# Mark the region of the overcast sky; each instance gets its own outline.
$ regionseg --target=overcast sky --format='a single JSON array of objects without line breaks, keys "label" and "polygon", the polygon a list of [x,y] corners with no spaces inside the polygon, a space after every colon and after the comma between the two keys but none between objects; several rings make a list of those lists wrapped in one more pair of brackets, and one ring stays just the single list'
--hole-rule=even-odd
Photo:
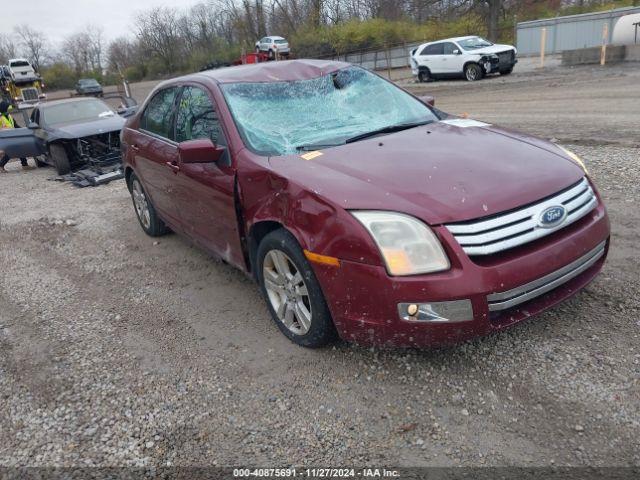
[{"label": "overcast sky", "polygon": [[67,35],[83,29],[88,24],[102,27],[105,39],[110,40],[119,36],[129,34],[136,12],[158,6],[174,6],[179,8],[188,7],[198,2],[194,0],[26,0],[24,1],[3,1],[0,10],[0,24],[2,31],[12,31],[15,26],[25,24],[42,31],[56,46]]}]

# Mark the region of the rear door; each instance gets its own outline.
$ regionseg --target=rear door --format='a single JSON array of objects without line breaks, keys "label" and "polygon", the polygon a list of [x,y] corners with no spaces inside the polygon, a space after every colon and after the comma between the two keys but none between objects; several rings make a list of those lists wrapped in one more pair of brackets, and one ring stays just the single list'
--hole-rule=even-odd
[{"label": "rear door", "polygon": [[434,43],[436,44],[431,44],[423,48],[422,52],[420,52],[419,61],[420,65],[428,67],[432,74],[438,74],[445,73],[444,66],[442,61],[443,51],[443,43]]},{"label": "rear door", "polygon": [[[234,200],[235,172],[228,149],[218,163],[180,164],[175,179],[177,191],[175,196],[185,232],[198,243],[231,263],[239,266],[243,265],[243,259]],[[227,139],[212,96],[204,86],[196,85],[186,85],[183,89],[176,116],[176,143],[199,139],[210,139],[215,145],[228,147]]]},{"label": "rear door", "polygon": [[179,96],[180,86],[171,86],[158,91],[149,102],[141,115],[139,129],[132,132],[130,143],[136,171],[147,193],[160,216],[170,224],[180,227],[180,219],[174,198],[175,180],[178,159],[177,144],[174,139],[174,124],[176,103]]}]

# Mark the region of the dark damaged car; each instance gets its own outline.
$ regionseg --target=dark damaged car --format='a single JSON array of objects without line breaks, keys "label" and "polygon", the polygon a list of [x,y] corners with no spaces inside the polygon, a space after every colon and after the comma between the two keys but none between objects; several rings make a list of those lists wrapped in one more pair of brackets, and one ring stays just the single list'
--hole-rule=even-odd
[{"label": "dark damaged car", "polygon": [[257,279],[272,317],[282,332],[294,342],[311,347],[325,344],[336,336],[366,345],[426,346],[456,342],[505,329],[576,294],[599,273],[608,251],[610,231],[605,207],[580,158],[553,143],[477,121],[451,117],[369,71],[340,62],[290,61],[237,67],[200,73],[164,82],[151,94],[141,111],[129,120],[122,135],[126,179],[141,227],[153,237],[172,229]]},{"label": "dark damaged car", "polygon": [[5,151],[11,158],[32,157],[37,159],[39,166],[48,164],[56,168],[59,175],[65,175],[88,164],[106,164],[120,162],[120,132],[125,122],[124,118],[103,101],[95,98],[78,98],[47,102],[36,105],[26,120],[27,127],[0,131],[0,149]]}]

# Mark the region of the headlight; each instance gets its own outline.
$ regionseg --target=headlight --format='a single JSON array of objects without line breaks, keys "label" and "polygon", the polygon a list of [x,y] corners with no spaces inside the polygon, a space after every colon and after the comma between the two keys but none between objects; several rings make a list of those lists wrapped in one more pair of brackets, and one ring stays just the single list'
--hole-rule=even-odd
[{"label": "headlight", "polygon": [[379,211],[357,211],[352,213],[369,232],[377,245],[385,262],[388,273],[393,276],[412,275],[436,272],[450,269],[450,263],[439,241],[429,227],[413,217],[399,213]]},{"label": "headlight", "polygon": [[585,174],[588,174],[588,171],[584,163],[580,157],[576,154],[558,145],[555,146],[557,146],[570,158],[576,163],[584,170]]}]

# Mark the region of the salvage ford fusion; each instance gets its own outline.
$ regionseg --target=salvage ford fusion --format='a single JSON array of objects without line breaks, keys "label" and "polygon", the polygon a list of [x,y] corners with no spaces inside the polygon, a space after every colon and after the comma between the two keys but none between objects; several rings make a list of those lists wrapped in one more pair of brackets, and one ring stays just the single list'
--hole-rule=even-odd
[{"label": "salvage ford fusion", "polygon": [[298,344],[314,348],[339,337],[363,344],[420,346],[450,343],[504,329],[573,295],[597,275],[607,254],[610,230],[606,210],[579,157],[546,141],[472,120],[451,117],[374,74],[346,63],[296,60],[215,70],[161,83],[121,132],[127,182],[139,221],[145,232],[155,237],[173,229],[257,279],[273,319],[284,334]]}]

